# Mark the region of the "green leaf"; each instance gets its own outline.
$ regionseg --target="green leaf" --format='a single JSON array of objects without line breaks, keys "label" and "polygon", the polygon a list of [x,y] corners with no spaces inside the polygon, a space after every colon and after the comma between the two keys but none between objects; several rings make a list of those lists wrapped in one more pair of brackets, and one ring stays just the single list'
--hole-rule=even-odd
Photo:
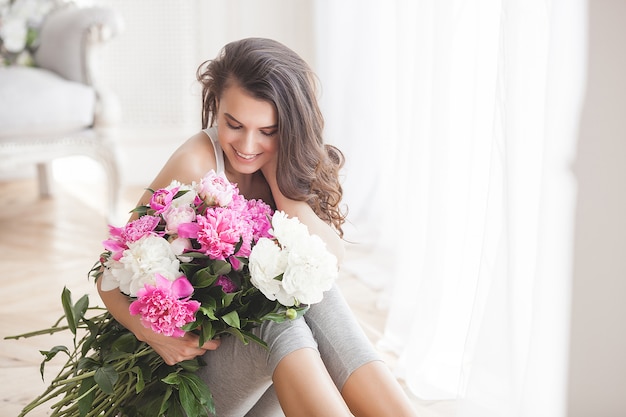
[{"label": "green leaf", "polygon": [[247,345],[251,341],[256,343],[265,349],[269,349],[267,343],[260,338],[255,335],[251,332],[244,330],[240,330],[232,327],[225,330],[225,332],[233,335],[237,337],[243,344]]},{"label": "green leaf", "polygon": [[135,391],[137,394],[141,392],[144,388],[145,386],[145,382],[142,369],[138,366],[135,366],[130,369],[131,373],[132,371],[136,376],[137,381],[135,387]]},{"label": "green leaf", "polygon": [[93,358],[89,357],[84,357],[78,360],[78,369],[81,370],[90,370],[95,369],[101,365]]},{"label": "green leaf", "polygon": [[195,416],[199,414],[201,410],[200,404],[198,400],[195,396],[191,388],[183,380],[179,386],[178,394],[181,405],[185,412],[189,416]]},{"label": "green leaf", "polygon": [[230,263],[226,261],[220,260],[215,260],[212,265],[212,270],[214,274],[218,276],[221,275],[225,275],[229,273],[232,269],[232,267]]},{"label": "green leaf", "polygon": [[78,404],[80,416],[82,417],[86,416],[89,411],[93,408],[93,401],[95,397],[95,391],[91,389],[95,386],[95,382],[94,378],[85,378],[81,383],[78,392],[79,395]]},{"label": "green leaf", "polygon": [[123,334],[112,343],[111,348],[114,351],[130,353],[134,353],[136,350],[138,342],[137,338],[131,332]]},{"label": "green leaf", "polygon": [[210,296],[208,297],[202,297],[201,304],[201,308],[210,309],[216,310],[217,306],[217,302],[215,298]]},{"label": "green leaf", "polygon": [[103,362],[106,363],[111,363],[117,361],[126,359],[132,356],[132,354],[130,353],[118,351],[110,351],[112,352],[107,352],[107,354],[103,356]]},{"label": "green leaf", "polygon": [[178,363],[182,368],[184,370],[188,372],[195,372],[201,368],[202,367],[198,362],[198,361],[194,359],[195,360],[188,360]]},{"label": "green leaf", "polygon": [[208,267],[199,270],[195,273],[192,281],[194,288],[205,288],[211,286],[217,279],[219,275],[213,274],[210,272]]},{"label": "green leaf", "polygon": [[203,321],[202,319],[198,320],[199,319],[196,320],[188,323],[182,326],[181,329],[187,332],[190,331],[194,330],[199,327],[200,327]]},{"label": "green leaf", "polygon": [[181,405],[179,400],[174,402],[168,406],[167,415],[164,417],[192,417],[189,415],[186,416],[184,411]]},{"label": "green leaf", "polygon": [[183,408],[188,416],[199,415],[207,407],[211,413],[215,412],[212,395],[207,385],[194,373],[183,373],[180,375],[181,380],[179,397]]},{"label": "green leaf", "polygon": [[296,318],[288,318],[286,315],[286,311],[284,310],[276,312],[272,312],[264,315],[260,318],[260,321],[272,320],[272,321],[280,323],[289,320],[293,320],[303,316],[308,310],[310,306],[302,306],[300,307],[293,307],[290,309],[295,310],[296,314]]},{"label": "green leaf", "polygon": [[44,378],[44,371],[45,363],[49,361],[56,356],[57,353],[62,352],[66,353],[69,358],[70,354],[69,349],[65,346],[60,345],[53,347],[51,350],[47,351],[40,351],[40,353],[46,357],[44,359],[40,365],[40,373],[42,377],[42,381]]},{"label": "green leaf", "polygon": [[230,328],[225,329],[225,332],[233,335],[237,337],[243,344],[247,345],[249,342],[245,335],[238,329],[232,327],[228,327]]},{"label": "green leaf", "polygon": [[260,318],[261,321],[271,320],[278,323],[281,323],[287,320],[287,318],[284,313],[277,313],[273,312],[267,314]]},{"label": "green leaf", "polygon": [[153,374],[151,367],[148,364],[144,363],[139,363],[139,365],[138,365],[141,370],[141,372],[145,382],[152,380]]},{"label": "green leaf", "polygon": [[225,294],[222,300],[222,307],[226,307],[230,306],[237,295],[236,291],[232,293],[229,293]]},{"label": "green leaf", "polygon": [[76,333],[76,323],[74,318],[72,302],[71,295],[71,291],[64,286],[62,293],[62,304],[66,319],[68,323],[68,326],[71,332],[75,335]]},{"label": "green leaf", "polygon": [[190,191],[191,190],[185,189],[183,190],[179,190],[175,195],[173,198],[174,199],[176,199],[182,196]]},{"label": "green leaf", "polygon": [[130,213],[137,213],[139,218],[140,217],[141,217],[147,214],[147,213],[150,208],[151,207],[147,206],[141,205],[142,206],[138,206],[131,210]]},{"label": "green leaf", "polygon": [[109,395],[114,393],[114,386],[118,379],[119,375],[111,365],[106,365],[97,369],[94,375],[94,379],[102,391]]},{"label": "green leaf", "polygon": [[[159,387],[159,391],[153,389],[143,400],[143,397],[139,405],[132,405],[129,407],[121,407],[122,413],[117,414],[120,416],[139,417],[152,417],[164,415],[160,411],[163,404],[163,394]],[[140,413],[138,409],[138,408],[140,408]]]},{"label": "green leaf", "polygon": [[214,306],[205,306],[204,304],[200,306],[199,311],[204,315],[212,320],[218,320],[217,316],[215,314],[216,307]]},{"label": "green leaf", "polygon": [[97,338],[98,334],[98,332],[97,327],[91,325],[90,322],[86,321],[88,324],[89,329],[88,336],[87,336],[82,344],[81,349],[81,353],[84,358],[87,355],[89,351],[92,347]]},{"label": "green leaf", "polygon": [[224,322],[230,326],[235,328],[240,329],[240,320],[238,312],[234,310],[230,312],[221,317]]},{"label": "green leaf", "polygon": [[162,379],[163,382],[170,385],[178,385],[180,382],[180,378],[178,373],[176,372],[172,372]]},{"label": "green leaf", "polygon": [[165,415],[166,410],[167,412],[170,397],[173,391],[172,387],[167,387],[166,391],[164,394],[163,398],[159,412],[159,416]]},{"label": "green leaf", "polygon": [[77,301],[72,310],[74,318],[74,321],[77,325],[84,317],[84,315],[88,308],[89,304],[89,300],[88,295],[85,294]]},{"label": "green leaf", "polygon": [[201,326],[199,338],[199,346],[201,346],[207,341],[213,339],[215,335],[215,331],[211,322],[207,321]]}]

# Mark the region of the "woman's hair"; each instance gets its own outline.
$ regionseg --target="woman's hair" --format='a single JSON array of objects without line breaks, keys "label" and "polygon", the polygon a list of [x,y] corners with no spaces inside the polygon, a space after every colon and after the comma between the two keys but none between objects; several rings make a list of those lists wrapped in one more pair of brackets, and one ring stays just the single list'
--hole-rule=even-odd
[{"label": "woman's hair", "polygon": [[296,53],[277,41],[261,38],[248,38],[226,44],[216,59],[204,62],[197,70],[197,79],[203,85],[202,129],[213,125],[217,116],[217,102],[227,87],[236,84],[255,97],[270,102],[275,106],[278,117],[278,158],[277,179],[280,190],[286,197],[300,201],[306,201],[320,218],[333,226],[342,237],[345,215],[339,206],[343,192],[339,179],[339,170],[344,166],[344,156],[338,148],[324,143],[323,136],[324,121],[316,97],[316,77],[307,63]]}]

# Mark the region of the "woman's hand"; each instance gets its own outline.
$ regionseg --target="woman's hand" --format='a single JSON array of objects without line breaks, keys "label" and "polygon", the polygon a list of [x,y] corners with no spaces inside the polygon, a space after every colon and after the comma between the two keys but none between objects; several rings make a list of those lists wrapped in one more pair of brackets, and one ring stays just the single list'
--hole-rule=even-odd
[{"label": "woman's hand", "polygon": [[138,339],[147,343],[163,358],[164,362],[170,366],[185,360],[189,360],[202,355],[208,350],[214,350],[218,348],[221,342],[218,339],[205,342],[203,346],[198,346],[199,340],[198,336],[190,332],[185,333],[183,337],[176,337],[166,336],[156,333],[149,329],[136,335]]}]

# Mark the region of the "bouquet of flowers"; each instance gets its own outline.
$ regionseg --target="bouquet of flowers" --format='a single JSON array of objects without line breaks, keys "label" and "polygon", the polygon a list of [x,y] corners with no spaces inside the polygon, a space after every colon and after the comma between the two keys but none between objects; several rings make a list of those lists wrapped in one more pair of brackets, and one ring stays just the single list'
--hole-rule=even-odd
[{"label": "bouquet of flowers", "polygon": [[[254,342],[266,347],[265,342],[252,333],[252,329],[267,320],[282,321],[296,318],[305,313],[309,305],[320,301],[337,276],[337,261],[318,236],[309,235],[306,225],[280,211],[273,212],[269,206],[260,200],[246,200],[225,176],[210,171],[198,183],[184,184],[174,181],[166,188],[154,191],[150,203],[134,208],[139,217],[122,228],[110,226],[110,237],[103,242],[105,250],[89,275],[101,280],[102,290],[118,289],[131,298],[130,314],[139,315],[143,325],[158,333],[176,337],[191,331],[198,333],[200,345],[221,334],[235,335],[244,343]],[[199,416],[215,410],[207,385],[194,373],[203,365],[201,357],[169,367],[149,345],[139,341],[100,307],[89,307],[88,296],[83,296],[74,305],[69,290],[63,289],[62,300],[67,326],[60,326],[61,319],[52,328],[13,337],[25,337],[70,329],[74,336],[74,350],[60,345],[42,353],[45,357],[41,367],[42,378],[45,364],[61,352],[68,354],[68,360],[46,391],[23,410],[22,415],[56,397],[63,397],[51,406],[54,416]],[[87,311],[98,311],[98,315],[90,316]]]}]

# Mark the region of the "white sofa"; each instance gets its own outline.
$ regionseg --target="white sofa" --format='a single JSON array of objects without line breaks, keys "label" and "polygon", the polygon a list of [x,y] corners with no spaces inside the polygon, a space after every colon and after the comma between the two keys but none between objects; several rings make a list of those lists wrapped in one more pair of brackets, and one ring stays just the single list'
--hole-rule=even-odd
[{"label": "white sofa", "polygon": [[99,84],[96,74],[96,55],[98,46],[119,34],[123,23],[121,18],[113,9],[100,7],[81,8],[74,5],[67,5],[50,13],[43,22],[40,32],[40,43],[34,55],[35,67],[16,66],[0,67],[0,169],[12,169],[23,164],[35,164],[37,168],[40,196],[45,197],[51,194],[49,167],[52,160],[62,157],[76,155],[88,156],[101,163],[108,180],[108,211],[111,216],[115,214],[119,184],[118,164],[111,132],[120,118],[119,106],[114,96]]}]

